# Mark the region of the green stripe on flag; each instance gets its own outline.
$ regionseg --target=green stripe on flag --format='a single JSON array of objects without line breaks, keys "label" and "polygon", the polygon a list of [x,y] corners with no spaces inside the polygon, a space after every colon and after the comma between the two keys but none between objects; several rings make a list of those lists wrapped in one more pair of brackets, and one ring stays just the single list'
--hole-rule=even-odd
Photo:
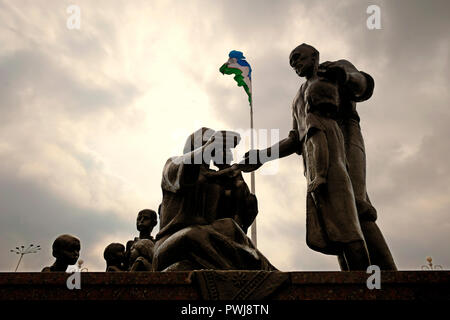
[{"label": "green stripe on flag", "polygon": [[248,99],[250,104],[252,103],[252,99],[250,89],[246,83],[245,84],[244,78],[242,75],[242,71],[236,68],[229,68],[226,63],[220,67],[219,71],[223,74],[232,75],[230,74],[235,74],[234,80],[237,82],[237,85],[243,87],[248,96]]}]

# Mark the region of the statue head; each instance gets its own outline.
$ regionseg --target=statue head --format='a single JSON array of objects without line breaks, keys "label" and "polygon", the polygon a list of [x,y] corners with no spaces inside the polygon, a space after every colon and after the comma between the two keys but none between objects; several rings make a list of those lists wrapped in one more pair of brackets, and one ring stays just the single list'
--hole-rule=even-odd
[{"label": "statue head", "polygon": [[289,58],[289,62],[291,66],[300,77],[305,77],[309,78],[317,71],[319,64],[319,52],[313,47],[307,44],[303,43],[295,48],[290,54]]},{"label": "statue head", "polygon": [[103,256],[108,265],[115,266],[121,266],[124,261],[125,257],[125,246],[119,243],[111,243],[105,248]]},{"label": "statue head", "polygon": [[79,239],[73,236],[65,234],[56,238],[56,239],[53,243],[52,247],[53,255],[61,264],[74,265],[77,261],[79,257],[80,247],[80,243]]},{"label": "statue head", "polygon": [[[206,127],[203,127],[190,134],[186,140],[183,150],[183,154],[186,154],[191,152],[201,147],[206,144],[206,143],[215,133],[215,131],[211,129]],[[205,165],[209,165],[209,157],[203,156],[203,154],[200,160]],[[197,159],[193,160],[197,162]]]},{"label": "statue head", "polygon": [[216,154],[215,149],[212,154],[213,156],[213,161],[214,165],[218,167],[220,171],[225,168],[230,166],[230,165],[233,160],[233,155],[232,151],[239,143],[241,139],[240,134],[236,132],[232,131],[219,131],[222,135],[222,146],[221,150],[216,150],[219,152]]},{"label": "statue head", "polygon": [[188,153],[205,145],[212,136],[214,136],[217,143],[214,144],[213,148],[205,152],[202,157],[203,164],[209,166],[211,159],[215,165],[220,168],[229,165],[233,159],[231,149],[236,147],[241,138],[239,133],[231,131],[215,131],[207,127],[203,127],[192,133],[187,139],[183,151],[184,154]]},{"label": "statue head", "polygon": [[211,129],[206,127],[202,127],[190,135],[188,137],[186,141],[183,149],[183,153],[185,154],[191,152],[196,149],[202,147],[215,133],[215,131]]},{"label": "statue head", "polygon": [[142,209],[138,214],[136,222],[137,230],[141,232],[146,232],[147,230],[150,234],[157,223],[157,215],[155,211],[154,210],[146,209]]}]

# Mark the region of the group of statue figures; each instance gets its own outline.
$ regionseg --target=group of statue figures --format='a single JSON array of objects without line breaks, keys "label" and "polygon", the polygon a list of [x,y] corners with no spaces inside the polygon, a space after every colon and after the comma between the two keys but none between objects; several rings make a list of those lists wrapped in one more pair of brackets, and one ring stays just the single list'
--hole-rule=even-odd
[{"label": "group of statue figures", "polygon": [[[138,214],[136,224],[139,236],[127,242],[126,247],[120,243],[110,243],[104,250],[104,258],[106,262],[106,272],[129,271],[152,271],[152,264],[155,239],[150,235],[157,222],[157,215],[155,211],[148,209],[143,209]],[[74,265],[78,260],[81,247],[80,240],[72,235],[65,234],[58,237],[54,242],[52,248],[53,255],[56,259],[53,265],[43,269],[42,272],[62,271],[65,272],[69,265]]]},{"label": "group of statue figures", "polygon": [[[301,44],[292,51],[289,57],[289,64],[299,76],[306,78],[295,96],[292,107],[293,126],[287,138],[264,150],[249,150],[240,163],[232,164],[232,149],[240,142],[239,134],[231,131],[217,131],[207,128],[201,128],[188,137],[182,155],[169,158],[164,166],[161,185],[163,196],[159,210],[160,229],[154,240],[150,234],[157,221],[156,211],[146,209],[139,212],[137,220],[139,236],[124,245],[115,242],[107,246],[104,253],[108,271],[178,271],[207,269],[222,270],[260,270],[271,271],[276,269],[254,245],[247,235],[247,230],[258,214],[257,198],[249,190],[242,173],[256,170],[269,160],[261,155],[278,154],[268,159],[282,158],[295,153],[302,156],[307,184],[306,209],[306,242],[310,248],[322,253],[337,256],[341,270],[366,270],[369,265],[377,265],[383,270],[397,270],[386,241],[376,223],[377,212],[371,203],[366,190],[366,154],[355,103],[369,99],[373,93],[374,81],[370,75],[358,70],[347,60],[319,63],[319,52],[311,45]],[[51,267],[47,267],[42,271],[64,271],[67,266],[76,262],[80,248],[80,240],[68,235],[57,237],[53,245],[53,251],[56,261]],[[210,169],[211,160],[219,170]]]}]

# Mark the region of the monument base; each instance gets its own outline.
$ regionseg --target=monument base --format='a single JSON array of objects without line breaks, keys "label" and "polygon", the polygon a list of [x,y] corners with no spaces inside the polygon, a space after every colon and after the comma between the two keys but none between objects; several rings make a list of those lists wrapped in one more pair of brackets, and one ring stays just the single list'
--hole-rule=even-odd
[{"label": "monument base", "polygon": [[69,290],[67,284],[70,273],[0,273],[0,300],[68,301],[151,300],[263,300],[347,301],[423,301],[450,300],[450,271],[415,271],[381,272],[380,289],[369,289],[367,283],[371,275],[364,272],[286,272],[224,271],[202,271],[198,272],[174,272],[162,273],[158,272],[112,273],[80,272],[79,287]]}]

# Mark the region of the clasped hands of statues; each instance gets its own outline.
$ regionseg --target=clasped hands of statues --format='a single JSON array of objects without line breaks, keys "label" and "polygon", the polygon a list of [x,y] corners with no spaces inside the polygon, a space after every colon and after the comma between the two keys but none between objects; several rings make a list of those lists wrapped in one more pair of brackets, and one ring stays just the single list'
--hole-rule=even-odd
[{"label": "clasped hands of statues", "polygon": [[259,150],[252,149],[245,154],[242,160],[238,163],[231,165],[232,155],[232,149],[235,148],[241,139],[240,134],[235,131],[216,131],[203,146],[203,150],[204,154],[211,155],[212,162],[220,169],[217,171],[207,173],[209,178],[234,178],[242,172],[250,172],[258,169],[262,164],[260,161]]},{"label": "clasped hands of statues", "polygon": [[[223,159],[224,166],[220,166],[218,171],[208,174],[212,177],[218,178],[222,177],[227,178],[231,178],[235,177],[242,172],[251,172],[257,170],[263,165],[264,161],[262,161],[261,150],[256,149],[252,149],[245,153],[243,159],[238,163],[232,165],[226,164],[231,162],[232,156],[231,149],[236,147],[241,138],[239,133],[231,131],[218,131],[214,134],[213,134],[205,145],[205,151],[211,154],[215,155],[214,159]],[[345,69],[339,66],[335,65],[331,62],[327,61],[327,62],[322,63],[317,71],[317,77],[325,78],[329,81],[339,84],[346,84],[349,80],[349,76]],[[289,145],[291,145],[290,141],[286,140],[284,146],[290,149]],[[282,144],[278,146],[282,149]]]}]

